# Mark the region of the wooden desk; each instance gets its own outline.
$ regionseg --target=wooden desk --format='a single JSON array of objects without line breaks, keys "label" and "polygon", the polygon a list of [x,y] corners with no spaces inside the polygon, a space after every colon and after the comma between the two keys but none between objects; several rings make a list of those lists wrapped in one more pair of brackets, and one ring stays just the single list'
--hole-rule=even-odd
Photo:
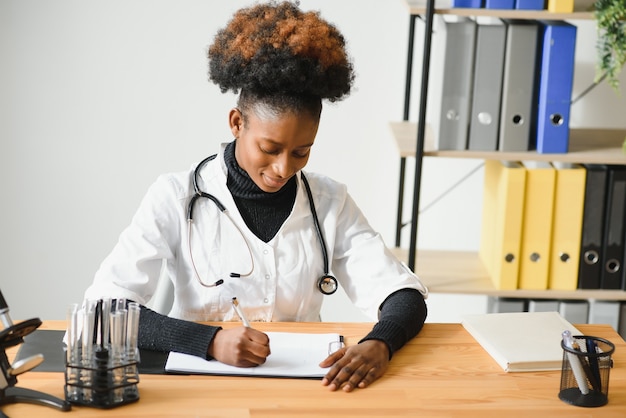
[{"label": "wooden desk", "polygon": [[[272,417],[377,417],[442,416],[451,417],[520,416],[533,418],[594,416],[606,418],[626,416],[626,344],[611,327],[600,325],[581,325],[576,327],[584,333],[605,338],[615,343],[614,366],[610,373],[609,404],[598,408],[584,408],[568,405],[558,399],[561,371],[520,373],[505,373],[459,324],[426,324],[422,332],[395,355],[385,376],[368,388],[350,393],[330,392],[316,380],[301,380],[240,377],[141,375],[139,386],[140,400],[136,403],[108,410],[74,406],[70,412],[59,412],[48,407],[19,404],[2,407],[4,413],[13,418],[26,417],[158,417]],[[370,328],[370,324],[356,323],[267,323],[254,325],[266,331],[337,332],[345,335],[347,344],[355,344]],[[31,371],[18,376],[18,386],[42,391],[63,398],[63,374]],[[45,322],[41,329],[62,329],[64,325],[58,322]]]}]

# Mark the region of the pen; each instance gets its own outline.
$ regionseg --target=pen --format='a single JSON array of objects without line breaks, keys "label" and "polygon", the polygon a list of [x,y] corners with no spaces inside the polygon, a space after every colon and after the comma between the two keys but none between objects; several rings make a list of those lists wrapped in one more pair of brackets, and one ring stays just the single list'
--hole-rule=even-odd
[{"label": "pen", "polygon": [[594,378],[594,381],[592,381],[592,384],[598,392],[601,392],[601,379],[598,361],[596,355],[598,351],[596,342],[592,339],[586,339],[587,352],[591,369],[591,372]]},{"label": "pen", "polygon": [[[593,372],[587,359],[588,356],[583,356],[578,358],[581,364],[586,377],[590,384],[593,389],[599,390],[597,380],[595,375]],[[584,354],[581,349],[578,343],[574,339],[572,342],[572,348],[579,351]]]},{"label": "pen", "polygon": [[[573,372],[576,381],[581,393],[586,396],[589,392],[589,390],[582,365],[578,356],[566,350],[567,356]],[[576,344],[569,330],[565,330],[562,334],[564,345],[572,350]]]},{"label": "pen", "polygon": [[243,312],[240,307],[236,297],[232,297],[232,303],[235,311],[239,317],[242,322],[244,326],[250,328],[250,325]]}]

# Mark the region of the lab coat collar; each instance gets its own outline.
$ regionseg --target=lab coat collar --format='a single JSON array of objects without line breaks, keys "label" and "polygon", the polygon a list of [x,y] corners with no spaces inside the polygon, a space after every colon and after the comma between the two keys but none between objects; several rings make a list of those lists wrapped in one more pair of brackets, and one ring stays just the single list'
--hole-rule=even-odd
[{"label": "lab coat collar", "polygon": [[[222,202],[233,217],[236,218],[239,225],[245,225],[245,223],[240,215],[233,198],[227,187],[227,174],[228,172],[224,158],[225,149],[228,143],[221,143],[217,158],[204,166],[200,171],[200,176],[199,186],[201,190],[213,190],[217,187],[220,191],[217,193],[213,192]],[[291,213],[284,222],[298,221],[306,217],[311,216],[308,199],[301,176],[303,171],[299,171],[294,175],[296,176],[297,188],[296,198]],[[310,184],[314,196],[315,197],[314,184]],[[320,203],[316,201],[315,204],[319,208]]]}]

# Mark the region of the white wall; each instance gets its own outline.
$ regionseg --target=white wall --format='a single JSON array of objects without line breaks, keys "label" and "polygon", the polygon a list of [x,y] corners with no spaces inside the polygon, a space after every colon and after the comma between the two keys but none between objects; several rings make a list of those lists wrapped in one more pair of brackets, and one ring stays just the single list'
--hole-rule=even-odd
[{"label": "white wall", "polygon": [[[0,9],[0,189],[3,198],[0,213],[0,287],[16,320],[37,317],[48,319],[63,318],[66,305],[80,300],[101,260],[107,255],[133,214],[148,185],[162,172],[184,169],[216,150],[220,142],[230,140],[226,116],[236,97],[223,94],[207,81],[205,51],[216,31],[226,23],[233,11],[251,1],[163,0],[1,0]],[[321,128],[308,169],[323,172],[347,184],[356,201],[389,244],[393,244],[399,159],[386,123],[401,119],[409,16],[403,0],[301,0],[302,7],[318,9],[344,32],[358,72],[355,91],[346,101],[325,107]],[[481,192],[481,177],[479,173],[420,217],[420,247],[473,249],[478,247]],[[574,108],[573,125],[624,126],[624,103],[604,86]],[[421,202],[429,203],[439,192],[479,162],[470,160],[427,160]],[[461,313],[484,309],[484,298],[433,295],[430,302],[430,321],[456,321]],[[579,35],[579,59],[585,61],[576,77],[576,90],[581,91],[592,76],[589,70],[594,59],[593,27]],[[323,314],[325,320],[360,319],[359,315],[350,310],[341,296],[330,298]]]}]

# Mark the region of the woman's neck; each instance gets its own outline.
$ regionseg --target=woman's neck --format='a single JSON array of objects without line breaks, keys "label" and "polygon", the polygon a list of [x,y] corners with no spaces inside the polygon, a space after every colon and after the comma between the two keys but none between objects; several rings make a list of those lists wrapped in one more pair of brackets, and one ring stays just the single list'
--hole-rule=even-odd
[{"label": "woman's neck", "polygon": [[274,237],[291,212],[296,198],[297,185],[295,175],[278,191],[274,193],[265,192],[257,186],[246,172],[238,164],[235,157],[236,140],[226,146],[224,157],[228,173],[227,178],[227,186],[234,200],[241,215],[249,229],[260,239],[267,242]]}]

